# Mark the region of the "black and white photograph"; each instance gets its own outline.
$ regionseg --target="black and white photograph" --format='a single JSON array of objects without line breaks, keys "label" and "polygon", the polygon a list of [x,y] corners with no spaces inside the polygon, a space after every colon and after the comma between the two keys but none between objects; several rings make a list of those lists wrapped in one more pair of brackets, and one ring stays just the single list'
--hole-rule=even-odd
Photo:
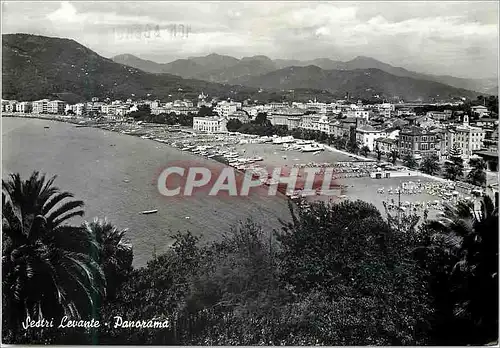
[{"label": "black and white photograph", "polygon": [[1,343],[6,345],[275,346],[499,346],[499,248],[498,187],[499,1],[350,1],[1,1],[2,98],[1,127],[2,218],[2,290]]}]

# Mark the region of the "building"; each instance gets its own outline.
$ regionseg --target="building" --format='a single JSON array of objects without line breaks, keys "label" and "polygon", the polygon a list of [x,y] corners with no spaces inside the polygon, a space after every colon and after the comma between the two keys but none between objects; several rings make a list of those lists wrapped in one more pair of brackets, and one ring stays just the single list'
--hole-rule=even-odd
[{"label": "building", "polygon": [[[238,103],[223,101],[224,102],[220,102],[214,107],[213,111],[217,113],[220,117],[227,117],[235,112],[238,108]],[[239,105],[240,105],[241,108],[241,102]]]},{"label": "building", "polygon": [[30,113],[32,110],[32,103],[30,102],[21,102],[16,104],[16,112],[23,113]]},{"label": "building", "polygon": [[474,120],[469,120],[469,123],[474,125],[475,126],[485,128],[495,128],[498,126],[499,120],[496,118],[490,118],[484,117]]},{"label": "building", "polygon": [[425,115],[437,121],[445,121],[451,119],[452,115],[452,111],[450,110],[445,110],[444,112],[434,111],[428,111]]},{"label": "building", "polygon": [[399,150],[400,156],[412,155],[415,159],[419,159],[427,155],[434,154],[436,151],[435,147],[437,139],[435,133],[417,126],[409,126],[404,128],[400,131],[399,142]]},{"label": "building", "polygon": [[439,121],[434,120],[432,117],[426,115],[424,116],[413,116],[406,118],[409,122],[409,125],[412,125],[417,126],[423,128],[429,128],[438,126],[440,124]]},{"label": "building", "polygon": [[304,114],[301,119],[300,128],[311,130],[315,130],[317,127],[317,123],[319,120],[321,116],[318,114]]},{"label": "building", "polygon": [[8,112],[16,112],[16,110],[17,102],[15,101],[9,101],[9,103],[5,105],[5,111]]},{"label": "building", "polygon": [[394,150],[398,150],[398,140],[384,137],[379,137],[374,140],[375,148],[375,150],[378,146],[378,149],[384,153],[390,153]]},{"label": "building", "polygon": [[75,115],[80,116],[84,115],[86,111],[86,104],[82,103],[76,103],[78,104],[71,105],[71,110]]},{"label": "building", "polygon": [[486,134],[485,130],[479,127],[469,126],[468,117],[466,114],[462,125],[447,128],[445,143],[447,152],[456,147],[460,150],[464,159],[468,159],[474,152],[482,149]]},{"label": "building", "polygon": [[471,107],[472,114],[481,117],[490,115],[489,114],[488,109],[484,106],[475,106]]},{"label": "building", "polygon": [[239,120],[242,123],[248,123],[250,120],[250,118],[246,112],[241,110],[238,110],[232,114],[228,116],[228,120],[235,119]]},{"label": "building", "polygon": [[65,102],[58,100],[52,100],[54,101],[49,101],[47,107],[47,112],[52,114],[56,114],[63,115],[65,112]]},{"label": "building", "polygon": [[376,107],[379,113],[379,115],[385,118],[390,118],[393,114],[395,110],[395,106],[393,104],[387,103],[383,103],[381,104],[377,104],[377,106]]},{"label": "building", "polygon": [[48,112],[48,106],[49,100],[47,99],[41,99],[43,100],[34,101],[32,104],[32,111],[33,113],[44,114]]},{"label": "building", "polygon": [[202,131],[211,133],[214,132],[223,132],[227,131],[226,124],[227,126],[227,119],[223,117],[213,116],[209,117],[193,117],[193,129],[197,131]]},{"label": "building", "polygon": [[371,152],[372,151],[373,151],[375,147],[374,141],[378,138],[383,136],[382,132],[369,125],[363,125],[357,128],[356,129],[356,140],[358,143],[360,147],[367,146]]},{"label": "building", "polygon": [[397,110],[397,115],[398,117],[407,116],[416,116],[416,114],[413,109],[409,108],[402,108]]},{"label": "building", "polygon": [[329,117],[325,115],[322,115],[318,121],[316,126],[317,130],[326,134],[330,134],[330,122],[331,124]]},{"label": "building", "polygon": [[370,117],[372,114],[372,112],[368,110],[358,109],[356,110],[351,110],[347,111],[346,116],[349,117],[360,118],[364,119],[368,121]]}]

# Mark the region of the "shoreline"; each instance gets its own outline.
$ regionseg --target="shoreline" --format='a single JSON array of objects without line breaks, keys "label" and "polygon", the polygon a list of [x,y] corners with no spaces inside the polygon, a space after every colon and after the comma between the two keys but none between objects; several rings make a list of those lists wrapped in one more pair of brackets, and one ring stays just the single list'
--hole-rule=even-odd
[{"label": "shoreline", "polygon": [[[165,124],[147,123],[138,124],[136,123],[128,123],[124,121],[108,121],[99,123],[80,117],[64,117],[48,114],[34,114],[29,114],[7,113],[2,113],[2,117],[29,119],[31,118],[72,124],[78,126],[102,129],[113,132],[142,138],[143,135],[161,127],[164,130],[170,126]],[[162,139],[149,137],[145,139],[166,145],[171,149],[175,149],[179,153],[188,154],[196,158],[203,158],[203,160],[207,160],[211,163],[218,163],[227,167],[230,167],[241,173],[241,171],[234,167],[221,161],[188,151],[184,151],[173,145],[178,141],[170,141]],[[354,163],[364,162],[365,163],[378,163],[376,160],[347,152],[336,148],[330,145],[320,144],[324,150],[341,155],[346,156],[353,160],[348,161]],[[453,181],[440,177],[424,173],[416,169],[412,169],[405,167],[407,171],[415,172],[417,176],[422,177],[445,184],[453,183],[457,186],[473,186],[465,182],[459,181]],[[121,126],[139,127],[143,128],[141,133],[134,134],[134,133],[104,128],[114,126],[112,125]],[[242,134],[237,135],[233,133],[228,132],[224,133],[207,134],[203,133],[197,135],[212,136],[241,137],[244,139],[252,138],[252,135]],[[180,128],[179,133],[190,134],[196,134],[193,129],[185,128]],[[480,187],[475,187],[472,189],[483,189],[486,194],[486,190]],[[235,142],[232,147],[243,144]]]}]

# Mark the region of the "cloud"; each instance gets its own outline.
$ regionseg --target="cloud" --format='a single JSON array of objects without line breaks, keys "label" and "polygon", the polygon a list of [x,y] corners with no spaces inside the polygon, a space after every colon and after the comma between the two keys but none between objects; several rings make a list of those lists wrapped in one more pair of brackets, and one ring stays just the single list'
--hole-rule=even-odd
[{"label": "cloud", "polygon": [[[60,3],[46,2],[20,3],[4,2],[3,21],[3,32],[23,32],[72,38],[107,57],[122,53],[130,53],[164,62],[193,55],[204,55],[214,52],[241,57],[245,55],[265,54],[273,58],[311,59],[321,57],[346,60],[358,55],[369,56],[393,64],[430,73],[476,76],[496,76],[498,53],[498,2],[375,2],[137,2],[65,2]],[[146,37],[147,28],[156,26],[164,28],[185,26],[191,28],[188,37],[165,35],[155,38]],[[115,33],[142,30],[143,35],[134,40],[119,40]]]}]

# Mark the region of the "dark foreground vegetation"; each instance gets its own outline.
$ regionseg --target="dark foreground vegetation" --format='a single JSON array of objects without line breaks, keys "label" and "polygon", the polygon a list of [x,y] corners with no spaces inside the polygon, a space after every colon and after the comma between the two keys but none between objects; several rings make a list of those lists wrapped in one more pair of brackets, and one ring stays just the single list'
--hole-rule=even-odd
[{"label": "dark foreground vegetation", "polygon": [[[478,211],[464,204],[446,210],[442,221],[424,221],[417,226],[418,217],[385,217],[371,204],[359,201],[328,205],[322,203],[290,205],[291,216],[283,222],[282,231],[265,231],[249,220],[229,231],[223,239],[209,244],[200,244],[198,238],[189,233],[176,233],[171,251],[155,257],[144,268],[132,269],[132,247],[125,242],[125,233],[106,221],[97,220],[80,226],[70,225],[71,217],[83,215],[83,202],[72,199],[72,195],[52,186],[53,180],[35,173],[25,181],[15,174],[3,182],[2,309],[3,343],[62,344],[288,345],[348,345],[485,344],[498,341],[498,205],[485,197]],[[74,319],[94,319],[111,324],[94,329],[22,328],[27,315],[35,320],[42,317],[58,323],[63,316]],[[124,320],[168,319],[171,327],[162,329],[113,328],[114,316],[122,316]]]}]

